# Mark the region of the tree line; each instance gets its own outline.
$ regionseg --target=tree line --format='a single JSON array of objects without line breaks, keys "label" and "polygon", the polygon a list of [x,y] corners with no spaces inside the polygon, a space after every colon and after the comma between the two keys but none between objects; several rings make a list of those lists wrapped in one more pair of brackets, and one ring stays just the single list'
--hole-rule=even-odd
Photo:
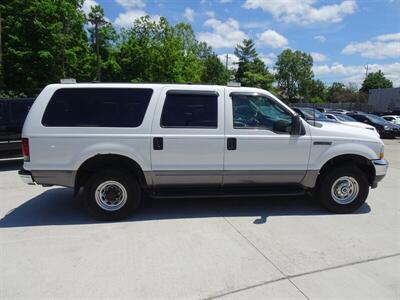
[{"label": "tree line", "polygon": [[258,54],[254,42],[250,39],[243,40],[235,49],[233,53],[238,57],[237,68],[227,69],[212,48],[204,42],[198,41],[190,24],[185,23],[171,24],[163,16],[158,20],[153,20],[148,16],[135,20],[129,28],[115,29],[105,16],[101,6],[94,6],[86,16],[82,9],[83,0],[12,0],[0,5],[0,97],[36,96],[45,85],[52,83],[59,82],[60,78],[74,78],[81,82],[95,81],[114,82],[151,82],[225,84],[232,79],[246,86],[257,87],[269,90],[283,99],[290,102],[302,101],[315,103],[330,102],[365,102],[368,89],[389,87],[393,84],[386,79],[381,71],[369,74],[360,90],[351,85],[347,86],[337,82],[327,87],[321,80],[315,79],[312,69],[313,60],[310,54],[285,48],[278,56],[273,71],[269,69]]}]

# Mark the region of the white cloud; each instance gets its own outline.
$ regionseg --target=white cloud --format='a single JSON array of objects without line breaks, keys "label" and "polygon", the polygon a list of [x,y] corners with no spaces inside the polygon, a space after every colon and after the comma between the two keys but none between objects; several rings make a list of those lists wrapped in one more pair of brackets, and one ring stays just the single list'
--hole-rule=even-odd
[{"label": "white cloud", "polygon": [[[117,17],[114,22],[115,25],[119,27],[124,27],[126,28],[131,27],[135,20],[140,18],[141,17],[148,15],[145,11],[141,10],[130,10],[123,13],[120,13]],[[155,15],[153,15],[149,18],[153,21],[159,21],[160,17],[161,16]]]},{"label": "white cloud", "polygon": [[261,46],[265,45],[272,48],[281,48],[287,46],[289,42],[288,41],[285,37],[273,30],[269,30],[271,29],[265,31],[258,36],[258,42]]},{"label": "white cloud", "polygon": [[193,9],[189,8],[186,8],[184,12],[184,17],[191,22],[193,22],[195,17],[195,13]]},{"label": "white cloud", "polygon": [[220,0],[219,2],[223,4],[230,3],[233,1],[231,0]]},{"label": "white cloud", "polygon": [[328,60],[327,56],[321,53],[316,52],[312,52],[310,53],[312,57],[314,62],[322,62]]},{"label": "white cloud", "polygon": [[137,8],[142,8],[146,5],[144,0],[116,0],[117,3],[122,6],[128,9]]},{"label": "white cloud", "polygon": [[[341,76],[343,82],[351,82],[361,84],[365,77],[365,65],[351,65],[345,66],[339,63],[334,63],[331,65],[314,65],[313,69],[315,76]],[[400,86],[400,63],[393,63],[391,64],[372,64],[368,65],[369,72],[376,72],[380,69],[385,75],[385,76],[393,82],[395,86]]]},{"label": "white cloud", "polygon": [[375,37],[376,40],[384,42],[387,41],[400,41],[400,32],[398,33],[386,34]]},{"label": "white cloud", "polygon": [[215,12],[213,11],[206,11],[205,13],[207,17],[211,18],[215,18]]},{"label": "white cloud", "polygon": [[400,57],[400,33],[394,33],[392,34],[386,34],[378,36],[364,42],[352,42],[345,47],[342,51],[342,54],[354,54],[359,53],[362,57],[378,59],[393,58]]},{"label": "white cloud", "polygon": [[247,9],[257,9],[259,8],[266,12],[270,13],[275,19],[289,23],[308,24],[318,22],[332,22],[334,23],[341,22],[344,16],[354,13],[357,7],[355,0],[348,0],[344,1],[339,4],[334,4],[324,5],[317,8],[313,6],[317,0],[246,0],[243,7]]},{"label": "white cloud", "polygon": [[100,4],[94,0],[86,0],[83,2],[82,9],[83,11],[87,16],[91,10],[91,7],[93,7]]},{"label": "white cloud", "polygon": [[231,53],[226,53],[218,55],[218,57],[225,67],[226,63],[227,54],[228,56],[228,69],[235,69],[235,71],[238,67],[237,63],[239,62],[239,58],[235,55]]},{"label": "white cloud", "polygon": [[319,42],[323,43],[327,41],[326,37],[322,35],[316,35],[318,36],[314,36],[314,39],[319,41]]},{"label": "white cloud", "polygon": [[[259,58],[269,67],[273,66],[276,60],[276,55],[273,53],[270,53],[266,54],[259,54]],[[270,68],[270,71],[274,71],[272,70],[274,69]]]},{"label": "white cloud", "polygon": [[198,35],[199,40],[205,42],[211,46],[215,48],[229,48],[234,47],[248,37],[244,32],[240,30],[240,26],[238,22],[234,19],[230,18],[225,22],[212,18],[205,21],[204,26],[212,28],[212,32],[200,32]]},{"label": "white cloud", "polygon": [[264,29],[269,27],[270,26],[270,22],[266,21],[250,21],[252,22],[244,23],[243,26],[244,28],[249,29]]}]

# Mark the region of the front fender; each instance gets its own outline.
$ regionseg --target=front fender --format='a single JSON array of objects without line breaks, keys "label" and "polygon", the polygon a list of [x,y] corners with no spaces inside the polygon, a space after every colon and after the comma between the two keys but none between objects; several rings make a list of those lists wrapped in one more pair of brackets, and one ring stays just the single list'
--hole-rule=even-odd
[{"label": "front fender", "polygon": [[325,145],[312,145],[310,156],[309,165],[309,170],[320,170],[327,162],[335,157],[343,155],[358,155],[366,158],[370,160],[380,158],[377,156],[379,145],[377,145],[376,149],[371,148],[371,146],[366,144],[350,142],[334,142],[329,146]]}]

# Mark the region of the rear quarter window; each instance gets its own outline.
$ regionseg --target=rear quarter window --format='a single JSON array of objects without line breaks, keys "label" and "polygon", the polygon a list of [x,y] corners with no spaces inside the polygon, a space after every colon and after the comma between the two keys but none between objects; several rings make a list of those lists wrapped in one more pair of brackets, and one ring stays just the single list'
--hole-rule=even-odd
[{"label": "rear quarter window", "polygon": [[153,89],[125,88],[64,88],[56,91],[50,100],[44,113],[42,120],[42,124],[47,127],[137,127],[141,125],[153,92]]}]

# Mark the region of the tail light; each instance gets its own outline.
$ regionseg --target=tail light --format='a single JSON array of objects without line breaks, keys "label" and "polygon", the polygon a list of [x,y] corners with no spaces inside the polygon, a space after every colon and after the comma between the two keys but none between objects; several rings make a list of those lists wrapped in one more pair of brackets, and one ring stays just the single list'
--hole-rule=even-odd
[{"label": "tail light", "polygon": [[29,162],[30,160],[29,142],[29,139],[27,138],[22,138],[22,152],[24,159],[24,161]]}]

